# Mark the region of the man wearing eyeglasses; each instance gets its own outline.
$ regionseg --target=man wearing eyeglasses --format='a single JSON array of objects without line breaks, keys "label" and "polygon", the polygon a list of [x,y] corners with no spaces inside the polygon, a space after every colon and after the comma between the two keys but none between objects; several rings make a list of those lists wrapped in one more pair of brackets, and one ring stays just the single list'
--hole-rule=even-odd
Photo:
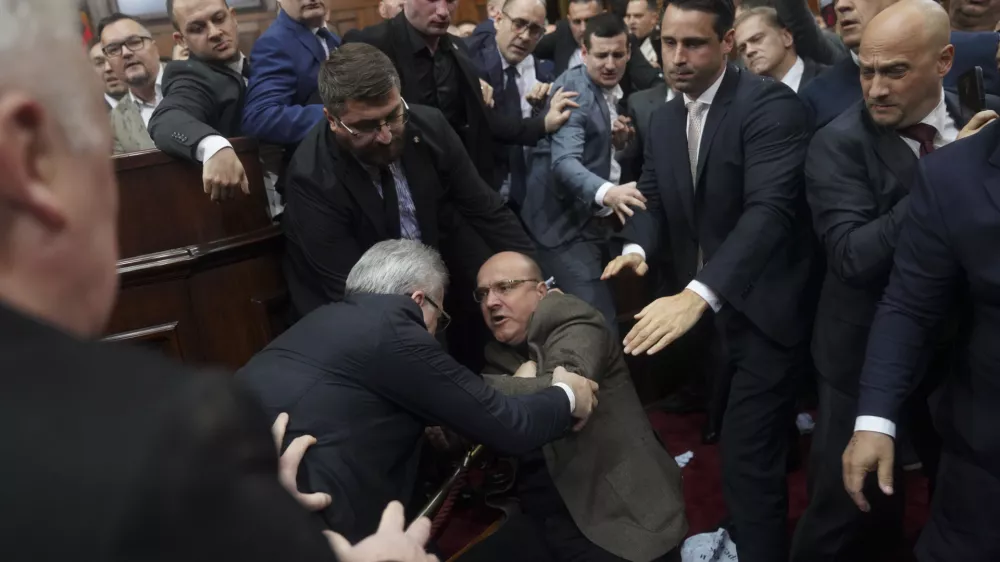
[{"label": "man wearing eyeglasses", "polygon": [[106,106],[109,113],[115,108],[120,100],[128,94],[128,89],[127,85],[120,81],[115,74],[104,53],[99,37],[95,37],[90,43],[89,55],[94,67],[96,73],[100,78],[104,86],[104,97]]},{"label": "man wearing eyeglasses", "polygon": [[487,346],[484,380],[503,394],[511,396],[534,393],[550,387],[556,367],[562,366],[601,385],[600,404],[583,428],[521,456],[514,487],[523,515],[507,521],[502,529],[461,557],[462,562],[505,562],[511,560],[536,560],[601,562],[679,560],[677,547],[687,532],[680,469],[658,440],[640,403],[617,339],[606,327],[601,313],[574,296],[548,292],[537,264],[526,256],[511,252],[496,254],[480,269],[474,297],[480,305],[482,316],[496,340]]},{"label": "man wearing eyeglasses", "polygon": [[114,141],[113,148],[114,154],[119,154],[154,149],[154,145],[147,128],[152,114],[163,98],[161,87],[163,72],[156,46],[149,31],[135,19],[116,12],[99,22],[97,32],[101,40],[102,49],[115,75],[128,86],[129,91],[120,101],[110,115]]},{"label": "man wearing eyeglasses", "polygon": [[353,542],[376,531],[383,506],[394,499],[408,505],[410,518],[423,502],[413,502],[418,466],[428,426],[447,426],[470,440],[506,454],[522,454],[568,433],[572,425],[583,426],[595,408],[597,383],[562,369],[555,370],[545,386],[528,396],[507,397],[486,384],[482,378],[451,359],[434,337],[445,328],[450,318],[442,308],[449,274],[438,252],[416,240],[396,239],[379,242],[362,254],[347,274],[345,300],[316,309],[258,353],[236,376],[259,400],[270,419],[285,411],[289,414],[288,439],[307,433],[317,438],[300,467],[300,490],[331,495],[335,500],[321,513],[327,525]]}]

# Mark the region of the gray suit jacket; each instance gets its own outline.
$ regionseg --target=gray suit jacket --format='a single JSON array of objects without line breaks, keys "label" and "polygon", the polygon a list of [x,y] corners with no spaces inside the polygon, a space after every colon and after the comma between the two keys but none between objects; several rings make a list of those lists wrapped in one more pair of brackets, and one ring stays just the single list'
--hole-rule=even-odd
[{"label": "gray suit jacket", "polygon": [[514,395],[538,392],[551,386],[552,373],[558,365],[600,383],[600,403],[584,429],[542,446],[550,475],[576,525],[589,540],[606,551],[633,562],[646,562],[661,556],[681,543],[687,531],[679,467],[659,441],[639,400],[618,341],[612,337],[600,312],[576,297],[551,292],[542,300],[529,323],[527,340],[530,358],[538,364],[537,378],[515,378],[511,376],[525,359],[512,347],[493,341],[486,349],[485,380],[504,394]]},{"label": "gray suit jacket", "polygon": [[120,154],[152,149],[156,148],[148,132],[138,107],[134,102],[131,94],[126,94],[110,113],[111,125],[114,140],[113,149],[113,154]]},{"label": "gray suit jacket", "polygon": [[553,82],[552,92],[560,88],[580,93],[575,100],[581,107],[572,110],[568,123],[539,142],[529,156],[526,197],[521,210],[521,217],[528,231],[538,244],[552,249],[576,238],[598,208],[594,200],[599,187],[606,182],[610,174],[611,156],[611,134],[610,115],[601,89],[589,78],[583,65],[565,72]]}]

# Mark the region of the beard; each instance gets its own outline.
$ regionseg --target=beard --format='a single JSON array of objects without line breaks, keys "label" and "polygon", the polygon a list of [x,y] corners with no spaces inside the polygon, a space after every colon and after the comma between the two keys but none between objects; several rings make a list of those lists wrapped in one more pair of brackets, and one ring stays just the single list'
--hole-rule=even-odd
[{"label": "beard", "polygon": [[381,167],[385,167],[399,159],[402,153],[405,139],[402,133],[393,136],[389,144],[381,144],[376,142],[372,142],[362,147],[352,146],[348,143],[341,143],[342,147],[348,150],[362,163],[370,166]]}]

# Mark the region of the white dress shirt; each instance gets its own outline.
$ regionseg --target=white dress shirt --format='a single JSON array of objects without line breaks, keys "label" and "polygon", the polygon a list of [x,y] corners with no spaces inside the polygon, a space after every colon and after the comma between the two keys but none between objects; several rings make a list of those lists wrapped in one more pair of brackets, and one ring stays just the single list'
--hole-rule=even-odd
[{"label": "white dress shirt", "polygon": [[[704,299],[716,313],[720,310],[723,303],[721,299],[713,290],[697,280],[692,279],[686,287]],[[707,123],[708,116],[712,108],[712,104],[724,78],[726,71],[724,70],[713,84],[700,95],[697,101],[708,107],[702,122]],[[644,250],[640,245],[633,243],[624,244],[622,255],[630,253],[638,253],[645,261],[646,255]],[[694,100],[684,93],[683,100],[686,104]],[[696,154],[700,151],[701,138],[699,136]],[[690,117],[687,118],[685,131],[690,125]],[[696,186],[697,180],[692,178]],[[703,133],[704,127],[699,134]],[[699,247],[699,256],[701,252]]]},{"label": "white dress shirt", "polygon": [[[620,180],[621,174],[621,167],[616,158],[616,150],[612,141],[610,144],[610,167],[608,181],[600,186],[595,195],[595,202],[599,208],[594,214],[599,217],[609,216],[614,212],[613,208],[604,205],[604,197],[609,189],[616,186]],[[618,83],[613,89],[602,89],[603,98],[608,109],[611,127],[618,118],[617,103],[623,96],[623,91]]]},{"label": "white dress shirt", "polygon": [[666,101],[667,102],[669,102],[676,97],[676,93],[673,89],[668,86],[667,90]]},{"label": "white dress shirt", "polygon": [[781,79],[781,81],[795,92],[798,93],[804,70],[804,62],[798,55],[794,64]]},{"label": "white dress shirt", "polygon": [[[956,124],[948,112],[944,100],[944,91],[942,88],[939,102],[931,112],[919,122],[936,128],[937,133],[933,141],[934,148],[940,148],[956,140],[959,134],[959,130]],[[919,158],[920,143],[916,140],[900,134],[900,137]]]},{"label": "white dress shirt", "polygon": [[105,92],[104,96],[108,105],[109,105],[112,110],[116,107],[120,100],[113,97],[106,93]]},{"label": "white dress shirt", "polygon": [[[195,156],[198,161],[203,163],[210,159],[219,151],[225,148],[232,148],[231,143],[224,137],[220,135],[211,135],[201,140],[197,146]],[[230,63],[226,63],[228,67],[238,74],[243,75],[243,69],[246,59],[241,52],[237,61]],[[243,76],[245,86],[248,80]]]},{"label": "white dress shirt", "polygon": [[651,37],[646,37],[646,39],[641,43],[640,48],[641,53],[654,68],[659,68],[659,62],[656,51],[652,44]]},{"label": "white dress shirt", "polygon": [[318,35],[320,29],[325,29],[327,28],[324,24],[323,26],[312,28],[311,31],[317,38],[325,54],[326,58],[329,58],[330,52],[329,46],[323,38]]},{"label": "white dress shirt", "polygon": [[133,102],[139,108],[141,117],[145,126],[148,128],[149,121],[155,109],[163,99],[162,88],[162,81],[164,65],[160,64],[155,82],[154,93],[154,99],[150,104],[144,101],[135,96],[131,89],[129,92]]},{"label": "white dress shirt", "polygon": [[[526,100],[526,96],[538,81],[535,72],[535,65],[533,55],[529,55],[516,65],[517,77],[516,82],[521,98],[521,110],[523,118],[530,118],[532,115],[533,108]],[[503,74],[503,80],[506,80],[506,71],[511,65],[500,53],[500,57]]]},{"label": "white dress shirt", "polygon": [[[944,91],[942,88],[940,101],[930,113],[919,122],[935,127],[937,131],[933,143],[936,149],[956,141],[959,131],[956,124],[947,111],[944,99]],[[875,416],[867,416],[863,415],[856,418],[855,431],[871,431],[885,434],[895,438],[896,432],[896,424],[891,420]],[[900,137],[919,158],[920,142],[900,134]]]},{"label": "white dress shirt", "polygon": [[571,69],[584,64],[581,48],[578,47],[571,56],[568,63],[567,70]]}]

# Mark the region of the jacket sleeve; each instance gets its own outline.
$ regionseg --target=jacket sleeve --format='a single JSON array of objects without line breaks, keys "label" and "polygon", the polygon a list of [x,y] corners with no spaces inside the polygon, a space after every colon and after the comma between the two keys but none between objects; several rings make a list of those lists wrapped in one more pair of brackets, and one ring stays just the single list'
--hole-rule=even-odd
[{"label": "jacket sleeve", "polygon": [[797,216],[803,206],[803,170],[810,132],[805,107],[792,91],[778,83],[764,81],[747,106],[742,130],[743,160],[743,210],[736,224],[695,278],[739,309],[743,291],[761,272],[770,258],[792,233],[795,222],[805,218]]},{"label": "jacket sleeve", "polygon": [[167,64],[162,81],[163,98],[151,117],[148,127],[151,138],[158,149],[177,158],[197,163],[196,150],[199,142],[206,137],[220,134],[217,130],[207,124],[213,120],[217,113],[214,93],[209,82],[202,74],[202,70],[197,69],[188,61],[177,61]]},{"label": "jacket sleeve", "polygon": [[842,138],[834,131],[827,128],[820,130],[812,140],[806,161],[806,193],[816,232],[825,250],[828,269],[845,283],[862,287],[877,279],[885,279],[890,270],[898,236],[909,205],[909,196],[904,196],[886,214],[880,214],[868,176],[863,166],[864,158],[858,146],[853,146],[849,139]]},{"label": "jacket sleeve", "polygon": [[577,99],[580,107],[571,111],[570,119],[557,131],[551,134],[549,138],[551,149],[551,173],[565,187],[571,190],[576,198],[585,205],[596,207],[595,197],[601,185],[608,181],[589,170],[582,162],[586,138],[586,126],[592,112],[600,111],[595,105],[601,102],[588,90],[584,90]]},{"label": "jacket sleeve", "polygon": [[296,105],[292,103],[300,77],[296,73],[296,53],[281,44],[277,37],[264,35],[254,43],[251,60],[255,63],[247,92],[242,125],[244,134],[275,144],[294,144],[300,142],[313,126],[324,119],[322,104]]},{"label": "jacket sleeve", "polygon": [[385,397],[426,420],[429,425],[447,426],[471,440],[505,453],[521,455],[562,436],[569,427],[571,420],[568,397],[561,388],[552,387],[535,394],[516,397],[506,397],[450,357],[420,323],[389,320],[385,324],[385,336],[378,347],[377,367],[366,373],[365,382]]},{"label": "jacket sleeve", "polygon": [[[642,169],[636,186],[646,199],[646,209],[634,209],[634,216],[628,219],[617,237],[625,242],[640,245],[648,261],[658,254],[662,233],[662,222],[665,218],[660,191],[658,175],[663,168],[657,164],[663,160],[662,154],[657,154],[657,140],[655,135],[648,135],[643,141]],[[657,110],[649,119],[649,131],[659,125],[661,121]]]},{"label": "jacket sleeve", "polygon": [[553,293],[542,299],[532,321],[541,323],[539,332],[546,334],[543,341],[537,347],[539,376],[551,377],[556,368],[560,367],[601,384],[603,380],[608,354],[613,351],[609,347],[608,329],[600,312],[576,297]]},{"label": "jacket sleeve", "polygon": [[836,35],[826,34],[817,24],[814,17],[805,0],[776,0],[774,6],[780,17],[792,34],[798,55],[802,57],[811,59],[822,64],[831,65],[846,57],[850,56],[849,51]]}]

